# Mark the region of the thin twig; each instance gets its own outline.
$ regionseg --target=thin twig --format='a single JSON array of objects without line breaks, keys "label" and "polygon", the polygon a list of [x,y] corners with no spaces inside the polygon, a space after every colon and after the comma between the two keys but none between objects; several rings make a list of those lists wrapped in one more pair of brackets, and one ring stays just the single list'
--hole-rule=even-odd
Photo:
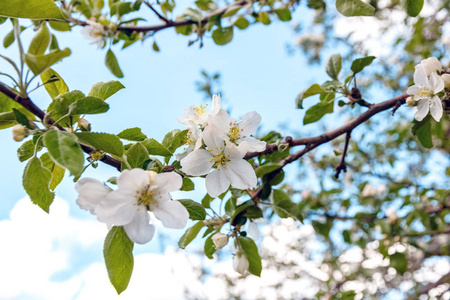
[{"label": "thin twig", "polygon": [[345,158],[347,153],[348,148],[351,135],[351,131],[348,131],[346,135],[346,137],[344,149],[342,156],[341,162],[340,163],[336,168],[335,178],[337,179],[338,178],[341,171],[347,172],[347,167],[345,162]]},{"label": "thin twig", "polygon": [[168,20],[168,19],[163,16],[157,11],[153,8],[153,7],[149,2],[145,1],[144,4],[152,10],[157,16],[157,17],[167,24],[169,24],[173,22],[173,21]]}]

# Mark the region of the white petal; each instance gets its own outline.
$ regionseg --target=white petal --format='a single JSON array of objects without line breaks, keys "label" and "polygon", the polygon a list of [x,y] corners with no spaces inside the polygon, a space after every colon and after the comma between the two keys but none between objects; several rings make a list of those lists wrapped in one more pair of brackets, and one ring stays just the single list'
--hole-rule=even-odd
[{"label": "white petal", "polygon": [[408,87],[407,91],[406,92],[406,93],[415,97],[419,93],[420,89],[415,85]]},{"label": "white petal", "polygon": [[258,240],[259,238],[259,230],[257,224],[254,222],[249,221],[248,227],[247,230],[248,234],[255,240]]},{"label": "white petal", "polygon": [[430,113],[434,119],[438,122],[439,122],[442,117],[443,113],[443,108],[442,103],[438,96],[434,96],[431,100],[430,109]]},{"label": "white petal", "polygon": [[180,189],[182,185],[182,176],[174,172],[170,172],[166,173],[161,173],[156,175],[154,184],[155,183],[159,192],[169,192],[176,191]]},{"label": "white petal", "polygon": [[202,138],[204,142],[208,149],[209,150],[211,150],[214,154],[222,152],[224,147],[224,142],[222,138],[220,136],[220,132],[214,132],[214,128],[212,127],[206,127],[204,131],[202,133]]},{"label": "white petal", "polygon": [[181,229],[185,227],[188,219],[189,218],[189,214],[185,207],[181,203],[177,201],[168,201],[168,202],[152,204],[150,208],[153,212],[156,218],[160,220],[164,226],[168,228]]},{"label": "white petal", "polygon": [[117,184],[120,189],[124,190],[128,190],[134,192],[143,190],[145,187],[149,185],[149,178],[147,173],[142,169],[135,168],[131,170],[124,170],[117,179]]},{"label": "white petal", "polygon": [[214,198],[218,196],[226,191],[230,185],[231,182],[226,174],[225,175],[222,168],[219,172],[219,170],[215,170],[209,174],[207,176],[205,180],[206,188],[209,195]]},{"label": "white petal", "polygon": [[229,142],[226,147],[224,151],[224,154],[229,157],[230,160],[242,159],[249,150],[250,146],[246,141],[242,141],[237,146],[234,144]]},{"label": "white petal", "polygon": [[210,126],[213,128],[213,132],[217,135],[221,137],[227,135],[230,129],[230,122],[234,122],[234,121],[225,110],[221,109],[218,114],[214,115],[210,115],[208,122],[208,126]]},{"label": "white petal", "polygon": [[210,153],[203,149],[199,149],[190,153],[184,158],[180,162],[183,172],[189,175],[195,176],[199,176],[207,174],[210,170],[213,165],[214,165],[214,161],[211,161],[212,157]]},{"label": "white petal", "polygon": [[221,108],[221,99],[220,95],[213,95],[213,96],[212,100],[211,115],[215,115],[218,114]]},{"label": "white petal", "polygon": [[78,197],[76,201],[79,206],[84,210],[88,210],[92,213],[94,213],[94,210],[97,204],[107,196],[111,191],[111,190],[106,187],[103,183],[95,179],[91,178],[81,178],[76,184],[75,188],[78,193]]},{"label": "white petal", "polygon": [[445,85],[445,83],[442,77],[433,72],[430,77],[430,88],[434,93],[438,93],[444,89]]},{"label": "white petal", "polygon": [[149,224],[150,218],[148,211],[145,209],[140,209],[136,214],[132,222],[123,226],[129,238],[135,243],[144,244],[150,241],[153,237],[155,230],[154,225]]},{"label": "white petal", "polygon": [[238,189],[246,189],[254,187],[257,185],[257,180],[255,172],[252,166],[246,161],[242,159],[237,160],[232,160],[226,164],[225,168],[223,169],[230,180],[232,186]]},{"label": "white petal", "polygon": [[429,98],[425,98],[421,100],[420,100],[417,107],[418,109],[415,115],[415,119],[418,121],[422,121],[425,118],[429,111]]},{"label": "white petal", "polygon": [[248,270],[249,266],[249,262],[245,254],[239,252],[235,254],[235,255],[233,258],[233,266],[234,270],[242,275]]},{"label": "white petal", "polygon": [[439,71],[439,73],[442,69],[442,66],[438,59],[435,57],[431,57],[424,60],[422,60],[420,64],[423,66],[426,72],[427,76],[430,76],[432,72],[436,72]]},{"label": "white petal", "polygon": [[239,123],[240,128],[244,130],[241,133],[242,136],[249,136],[255,132],[261,122],[261,117],[258,112],[253,111],[248,113],[247,113],[243,116],[241,121]]},{"label": "white petal", "polygon": [[414,82],[416,86],[423,85],[423,86],[428,88],[429,87],[428,82],[428,78],[425,70],[422,65],[418,65],[415,67],[414,78]]},{"label": "white petal", "polygon": [[108,194],[95,208],[95,213],[97,216],[99,221],[110,225],[124,226],[132,221],[140,206],[138,206],[134,193],[125,190],[125,191],[119,189]]},{"label": "white petal", "polygon": [[238,140],[239,143],[246,142],[248,143],[249,147],[247,151],[253,152],[257,152],[266,150],[266,142],[262,141],[259,140],[253,137],[246,137]]}]

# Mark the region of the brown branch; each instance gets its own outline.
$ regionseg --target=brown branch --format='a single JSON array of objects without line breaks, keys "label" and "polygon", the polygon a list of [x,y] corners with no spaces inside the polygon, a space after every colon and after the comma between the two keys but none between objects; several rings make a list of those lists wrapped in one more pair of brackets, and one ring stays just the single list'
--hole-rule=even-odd
[{"label": "brown branch", "polygon": [[348,148],[351,135],[351,131],[348,131],[346,135],[346,137],[344,149],[342,156],[341,162],[340,163],[336,168],[335,178],[338,179],[340,172],[342,171],[346,172],[347,171],[347,167],[345,162],[345,158],[347,153]]},{"label": "brown branch", "polygon": [[[28,97],[24,97],[20,95],[6,86],[0,83],[0,92],[4,94],[13,100],[21,105],[26,109],[38,117],[42,121],[44,121],[44,117],[48,124],[53,125],[62,131],[67,131],[63,127],[58,124],[55,124],[54,120],[45,116],[45,112],[35,105],[33,101]],[[121,162],[107,155],[99,160],[106,164],[115,167],[119,172],[121,169]],[[89,154],[97,149],[80,144],[83,151],[88,154]]]},{"label": "brown branch", "polygon": [[148,7],[156,14],[158,18],[167,24],[173,23],[174,22],[169,20],[163,16],[157,11],[154,8],[149,2],[145,1],[144,4]]}]

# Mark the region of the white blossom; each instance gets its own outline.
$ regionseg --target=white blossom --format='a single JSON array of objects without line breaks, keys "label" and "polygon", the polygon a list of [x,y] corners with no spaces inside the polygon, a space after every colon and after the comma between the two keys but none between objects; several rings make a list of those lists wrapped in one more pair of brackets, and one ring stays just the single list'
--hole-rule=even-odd
[{"label": "white blossom", "polygon": [[[257,179],[252,166],[247,161],[243,159],[249,148],[248,143],[243,141],[239,146],[231,145],[226,145],[225,141],[218,136],[211,127],[207,127],[202,133],[202,138],[208,149],[198,149],[190,153],[181,160],[182,171],[187,174],[193,176],[199,176],[206,175],[206,188],[209,195],[215,198],[226,191],[230,185],[238,189],[247,189],[257,186]],[[217,168],[210,173],[212,167]]]},{"label": "white blossom", "polygon": [[220,249],[227,245],[228,243],[228,236],[222,233],[216,233],[212,236],[212,240],[216,249]]},{"label": "white blossom", "polygon": [[21,141],[26,137],[29,135],[29,131],[28,128],[27,128],[21,124],[16,124],[13,128],[12,130],[13,134],[13,139],[16,141]]},{"label": "white blossom", "polygon": [[104,26],[99,23],[92,20],[88,20],[85,22],[89,25],[84,26],[84,27],[81,32],[87,38],[91,40],[92,40],[91,44],[97,44],[98,48],[102,48],[105,44],[105,37],[106,33],[104,27]]},{"label": "white blossom", "polygon": [[199,149],[202,145],[201,131],[198,126],[191,122],[190,121],[190,126],[187,126],[187,130],[188,130],[186,143],[187,147],[183,153],[179,154],[176,155],[178,161],[179,161],[185,157],[190,153],[195,150]]},{"label": "white blossom", "polygon": [[444,84],[445,88],[450,89],[450,74],[442,74],[441,77],[444,81]]},{"label": "white blossom", "polygon": [[76,201],[79,206],[85,210],[89,210],[93,214],[95,214],[95,208],[99,202],[103,200],[112,190],[108,188],[101,182],[95,179],[91,178],[82,178],[77,181],[75,188],[78,193],[78,197]]},{"label": "white blossom", "polygon": [[422,60],[420,64],[424,69],[426,73],[427,76],[430,76],[432,73],[441,72],[442,68],[442,66],[438,59],[435,57],[429,57],[429,58]]},{"label": "white blossom", "polygon": [[193,105],[185,108],[183,114],[183,118],[176,119],[183,124],[190,126],[191,124],[195,124],[195,126],[201,126],[203,129],[208,123],[209,118],[216,116],[219,112],[221,108],[221,100],[220,95],[213,95],[211,111],[208,113],[206,109],[208,105],[204,105],[197,106]]},{"label": "white blossom", "polygon": [[236,252],[233,258],[233,266],[234,270],[242,275],[244,275],[247,270],[248,270],[249,266],[249,262],[245,254],[242,250],[238,250],[240,251]]},{"label": "white blossom", "polygon": [[230,142],[238,145],[243,142],[247,142],[249,145],[248,151],[254,152],[266,150],[266,143],[251,136],[257,129],[261,121],[261,116],[255,111],[247,113],[242,117],[242,120],[237,121],[229,116],[229,114],[225,110],[221,110],[215,117],[210,119],[210,124],[221,137]]},{"label": "white blossom", "polygon": [[431,73],[430,77],[428,77],[424,68],[422,65],[417,65],[414,75],[414,83],[416,84],[408,88],[407,94],[412,95],[414,100],[418,101],[418,109],[415,115],[415,119],[421,122],[430,111],[432,117],[439,122],[443,114],[443,109],[442,104],[439,98],[436,94],[440,92],[444,89],[444,80],[436,73]]}]

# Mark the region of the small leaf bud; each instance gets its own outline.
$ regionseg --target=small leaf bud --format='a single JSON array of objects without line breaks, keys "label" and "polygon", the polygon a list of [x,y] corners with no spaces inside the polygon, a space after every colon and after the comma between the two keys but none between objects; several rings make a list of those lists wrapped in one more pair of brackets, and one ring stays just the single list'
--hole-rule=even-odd
[{"label": "small leaf bud", "polygon": [[416,101],[410,96],[408,98],[407,96],[406,103],[408,106],[414,106],[416,105]]},{"label": "small leaf bud", "polygon": [[90,153],[90,156],[93,161],[97,161],[103,158],[105,154],[104,152],[100,151],[94,151]]},{"label": "small leaf bud", "polygon": [[220,249],[227,245],[228,243],[228,236],[224,234],[220,233],[217,233],[212,236],[212,240],[216,249]]},{"label": "small leaf bud", "polygon": [[84,118],[80,118],[78,121],[79,128],[83,131],[85,131],[90,132],[91,130],[91,126],[89,122],[85,119]]},{"label": "small leaf bud", "polygon": [[445,88],[450,89],[450,74],[444,74],[442,75],[441,76],[444,81],[445,87]]},{"label": "small leaf bud", "polygon": [[29,135],[29,130],[24,126],[20,124],[18,124],[14,126],[12,130],[13,132],[13,139],[16,141],[21,141],[26,137]]}]

